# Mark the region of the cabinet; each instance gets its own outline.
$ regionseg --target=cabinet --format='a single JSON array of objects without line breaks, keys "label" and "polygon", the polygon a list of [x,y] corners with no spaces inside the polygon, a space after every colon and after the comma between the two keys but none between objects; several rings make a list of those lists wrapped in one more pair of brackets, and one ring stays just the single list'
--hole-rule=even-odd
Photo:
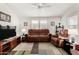
[{"label": "cabinet", "polygon": [[25,36],[22,36],[22,42],[25,42],[26,40]]},{"label": "cabinet", "polygon": [[12,38],[12,40],[10,42],[10,47],[11,49],[15,47],[17,44],[17,39],[16,38]]},{"label": "cabinet", "polygon": [[69,54],[71,54],[70,49],[70,42],[68,40],[64,40],[63,49]]},{"label": "cabinet", "polygon": [[8,52],[10,48],[10,42],[6,41],[7,42],[0,42],[0,55],[5,54],[7,54],[7,50]]},{"label": "cabinet", "polygon": [[6,54],[10,51],[21,42],[20,37],[13,37],[5,41],[0,41],[0,55],[5,54]]},{"label": "cabinet", "polygon": [[21,37],[18,37],[17,40],[17,44],[21,43]]}]

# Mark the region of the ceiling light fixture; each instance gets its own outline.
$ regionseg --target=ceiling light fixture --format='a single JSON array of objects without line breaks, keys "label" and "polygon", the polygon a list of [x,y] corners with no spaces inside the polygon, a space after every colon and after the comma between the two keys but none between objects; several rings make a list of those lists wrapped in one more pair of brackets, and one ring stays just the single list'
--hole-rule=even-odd
[{"label": "ceiling light fixture", "polygon": [[47,7],[48,7],[52,6],[47,3],[33,3],[32,5],[37,8],[39,9]]}]

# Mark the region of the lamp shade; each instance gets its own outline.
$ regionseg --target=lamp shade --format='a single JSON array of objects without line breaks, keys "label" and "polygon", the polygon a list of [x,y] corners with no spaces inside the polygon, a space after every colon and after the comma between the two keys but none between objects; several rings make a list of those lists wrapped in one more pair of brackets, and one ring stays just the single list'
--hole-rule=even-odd
[{"label": "lamp shade", "polygon": [[26,29],[22,29],[22,31],[21,29],[22,33],[26,33]]},{"label": "lamp shade", "polygon": [[76,29],[71,29],[69,30],[68,31],[69,35],[70,34],[69,40],[70,39],[69,41],[72,43],[74,43],[76,39],[76,37],[78,34],[78,30]]}]

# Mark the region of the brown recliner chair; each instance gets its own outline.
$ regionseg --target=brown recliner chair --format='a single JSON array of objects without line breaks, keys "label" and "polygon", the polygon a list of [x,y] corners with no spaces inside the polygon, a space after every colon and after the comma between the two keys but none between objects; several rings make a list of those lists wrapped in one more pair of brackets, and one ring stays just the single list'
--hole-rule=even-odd
[{"label": "brown recliner chair", "polygon": [[50,41],[50,37],[49,30],[47,29],[29,29],[28,32],[27,38],[28,37],[27,41],[30,42],[45,42],[48,41],[46,42]]},{"label": "brown recliner chair", "polygon": [[51,38],[51,43],[55,45],[56,46],[58,46],[59,43],[59,39],[57,35],[52,35]]},{"label": "brown recliner chair", "polygon": [[[54,35],[51,36],[51,44],[52,42],[55,46],[62,47],[63,47],[64,39],[68,37],[68,31],[69,30],[65,29],[64,30],[60,32],[58,36]],[[63,40],[62,38],[63,36]]]}]

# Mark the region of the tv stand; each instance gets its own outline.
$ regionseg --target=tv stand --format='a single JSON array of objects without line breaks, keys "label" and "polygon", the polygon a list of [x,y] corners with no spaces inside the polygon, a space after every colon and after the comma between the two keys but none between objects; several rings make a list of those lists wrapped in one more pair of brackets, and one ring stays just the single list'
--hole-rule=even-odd
[{"label": "tv stand", "polygon": [[3,40],[0,42],[7,42],[7,40]]},{"label": "tv stand", "polygon": [[9,45],[11,44],[7,41],[6,42],[4,41],[5,42],[1,41],[0,46],[0,54],[6,54],[7,51],[9,51],[10,47]]},{"label": "tv stand", "polygon": [[0,55],[5,55],[9,53],[7,52],[9,52],[16,46],[21,42],[20,37],[15,37],[17,36],[13,37],[7,40],[4,40],[0,41]]}]

